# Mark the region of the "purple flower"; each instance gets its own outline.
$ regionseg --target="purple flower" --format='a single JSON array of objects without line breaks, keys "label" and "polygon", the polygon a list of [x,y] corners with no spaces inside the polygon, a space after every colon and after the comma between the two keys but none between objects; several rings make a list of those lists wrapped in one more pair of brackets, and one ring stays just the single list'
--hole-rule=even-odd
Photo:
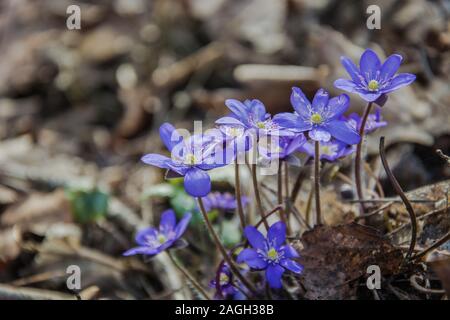
[{"label": "purple flower", "polygon": [[193,135],[188,138],[184,139],[177,133],[175,128],[170,123],[164,123],[160,128],[160,137],[167,148],[171,153],[171,158],[157,154],[147,154],[141,159],[144,163],[169,170],[169,176],[172,175],[184,176],[184,186],[187,193],[194,197],[202,197],[207,195],[211,189],[211,183],[210,178],[206,171],[226,164],[221,157],[216,156],[218,142],[215,136],[209,135]]},{"label": "purple flower", "polygon": [[151,227],[141,230],[136,236],[135,240],[138,246],[127,251],[122,255],[127,256],[139,254],[153,256],[165,250],[177,245],[180,241],[179,240],[185,231],[191,218],[191,214],[187,212],[177,225],[174,210],[169,209],[162,213],[160,224],[158,229]]},{"label": "purple flower", "polygon": [[263,139],[259,141],[258,146],[258,150],[263,159],[263,162],[272,160],[277,159],[288,161],[291,165],[300,165],[300,160],[296,157],[294,155],[295,152],[300,150],[301,146],[307,141],[303,133],[298,133],[293,136],[272,136],[268,137],[267,141]]},{"label": "purple flower", "polygon": [[[221,209],[219,210],[229,211],[233,210],[237,208],[237,202],[235,197],[231,193],[227,192],[223,193],[217,192],[213,192],[202,198],[205,209],[208,212],[215,209]],[[242,195],[241,199],[244,206],[248,204],[248,198]]]},{"label": "purple flower", "polygon": [[253,100],[247,100],[243,103],[234,99],[229,99],[224,102],[233,114],[223,117],[217,120],[216,123],[219,127],[226,126],[233,128],[243,128],[246,130],[250,130],[256,133],[258,137],[261,135],[292,135],[292,132],[283,129],[273,122],[264,105],[261,101],[255,99]]},{"label": "purple flower", "polygon": [[229,267],[226,263],[220,265],[216,275],[220,279],[217,284],[217,278],[213,279],[209,284],[209,287],[216,289],[216,298],[222,298],[227,299],[231,298],[239,292],[233,283],[233,275]]},{"label": "purple flower", "polygon": [[274,121],[283,127],[300,132],[308,132],[309,137],[316,141],[327,142],[333,137],[348,144],[355,144],[359,142],[360,138],[359,134],[344,121],[339,119],[347,109],[349,105],[349,98],[347,94],[342,94],[336,97],[329,99],[329,93],[322,89],[318,90],[312,102],[310,102],[299,88],[293,86],[291,97],[291,102],[295,110],[295,113],[280,113],[274,117]]},{"label": "purple flower", "polygon": [[281,221],[274,224],[270,227],[266,239],[254,226],[247,226],[244,231],[246,237],[253,248],[242,249],[237,258],[237,263],[245,263],[251,268],[259,270],[266,270],[266,278],[271,288],[282,288],[281,278],[286,269],[298,274],[302,273],[304,267],[291,259],[300,257],[295,249],[288,244],[284,244],[286,239],[286,225]]},{"label": "purple flower", "polygon": [[345,91],[352,93],[358,93],[362,98],[368,102],[373,102],[383,95],[410,84],[416,79],[415,75],[407,73],[402,73],[395,75],[400,66],[402,59],[402,55],[394,54],[388,57],[382,65],[376,53],[370,49],[366,49],[360,58],[359,69],[348,57],[341,57],[341,61],[351,78],[351,80],[345,79],[339,79],[334,82],[334,86]]},{"label": "purple flower", "polygon": [[[354,152],[355,148],[337,140],[334,139],[327,142],[321,143],[319,147],[320,151],[320,159],[324,159],[333,162],[340,158],[342,158]],[[314,158],[315,152],[314,143],[306,142],[301,148],[301,150],[309,155]]]},{"label": "purple flower", "polygon": [[[375,113],[373,114],[368,115],[364,130],[366,135],[367,134],[373,132],[379,128],[387,125],[387,122],[382,120],[381,113],[380,109],[377,109]],[[358,115],[359,114],[353,113],[348,116],[348,117],[347,121],[351,127],[358,131],[360,127],[362,118]]]}]

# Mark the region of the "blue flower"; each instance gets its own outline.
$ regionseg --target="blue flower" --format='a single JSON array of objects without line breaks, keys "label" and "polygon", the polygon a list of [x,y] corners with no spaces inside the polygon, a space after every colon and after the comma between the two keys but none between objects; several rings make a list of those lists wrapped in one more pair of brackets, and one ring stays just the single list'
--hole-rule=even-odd
[{"label": "blue flower", "polygon": [[171,158],[158,154],[147,154],[141,158],[144,163],[169,170],[168,176],[184,176],[184,186],[187,193],[194,197],[202,197],[207,195],[211,189],[211,184],[210,177],[205,171],[226,165],[222,156],[218,157],[216,153],[217,147],[220,142],[214,135],[193,135],[188,138],[184,139],[177,133],[175,128],[170,123],[164,123],[160,128],[160,137],[167,148],[171,153]]},{"label": "blue flower", "polygon": [[[364,130],[365,134],[367,134],[373,132],[379,128],[387,125],[387,122],[382,120],[381,113],[380,109],[377,109],[375,113],[373,114],[368,115]],[[351,127],[355,129],[355,130],[359,130],[361,123],[361,118],[358,114],[354,113],[353,113],[348,116],[348,117],[347,121]]]},{"label": "blue flower", "polygon": [[295,111],[294,113],[280,113],[274,117],[274,122],[283,127],[300,132],[304,132],[308,131],[308,136],[315,141],[328,142],[333,137],[347,144],[355,144],[359,142],[360,138],[359,134],[344,121],[339,119],[348,108],[350,99],[347,94],[342,94],[336,97],[329,99],[329,93],[322,89],[318,90],[312,102],[310,102],[299,88],[293,86],[291,97],[291,103]]},{"label": "blue flower", "polygon": [[[217,209],[227,211],[233,210],[237,208],[237,202],[235,197],[231,193],[227,192],[223,193],[217,192],[213,192],[202,198],[205,209],[208,213],[212,210]],[[247,205],[249,201],[247,197],[243,196],[241,198],[244,207]]]},{"label": "blue flower", "polygon": [[177,225],[174,210],[169,209],[162,213],[160,224],[158,229],[151,227],[141,230],[136,236],[135,240],[138,246],[127,251],[122,255],[127,256],[141,254],[149,256],[153,256],[163,251],[179,244],[179,240],[185,231],[190,221],[191,217],[191,213],[186,213]]},{"label": "blue flower", "polygon": [[235,286],[233,282],[233,275],[229,267],[225,262],[219,266],[218,272],[217,270],[217,275],[219,279],[218,284],[216,278],[209,282],[209,288],[215,288],[216,290],[215,298],[231,299],[235,300],[244,298],[240,292]]},{"label": "blue flower", "polygon": [[416,79],[415,75],[407,73],[401,73],[396,75],[402,61],[402,56],[396,54],[390,55],[382,65],[376,53],[370,49],[366,49],[360,58],[359,69],[348,57],[341,57],[341,61],[351,78],[351,80],[347,79],[339,79],[334,82],[334,86],[347,92],[359,94],[362,98],[368,102],[374,102],[383,95],[410,84]]},{"label": "blue flower", "polygon": [[274,224],[270,227],[266,239],[254,226],[247,226],[244,231],[246,237],[253,248],[242,249],[237,258],[237,262],[241,263],[245,262],[250,268],[260,270],[265,270],[266,278],[271,288],[282,288],[281,278],[286,269],[299,274],[303,271],[303,266],[292,260],[299,257],[295,249],[288,244],[284,244],[286,240],[286,225],[281,221]]},{"label": "blue flower", "polygon": [[272,136],[266,141],[259,141],[258,146],[258,151],[262,158],[262,163],[267,162],[276,159],[284,160],[293,165],[300,166],[300,160],[293,154],[298,151],[299,151],[301,147],[306,141],[306,139],[303,133],[297,133],[293,136]]},{"label": "blue flower", "polygon": [[292,132],[285,130],[272,121],[270,114],[267,113],[264,104],[260,101],[255,99],[253,100],[247,100],[243,103],[234,99],[229,99],[224,102],[233,114],[221,118],[216,121],[216,124],[220,126],[230,126],[233,128],[243,128],[248,131],[255,132],[258,137],[262,135],[292,135]]},{"label": "blue flower", "polygon": [[[333,139],[332,140],[320,144],[319,148],[320,152],[320,160],[324,159],[333,162],[350,154],[354,152],[355,148],[337,140]],[[301,146],[300,150],[306,153],[310,156],[314,158],[315,152],[314,146],[311,142],[307,142]]]}]

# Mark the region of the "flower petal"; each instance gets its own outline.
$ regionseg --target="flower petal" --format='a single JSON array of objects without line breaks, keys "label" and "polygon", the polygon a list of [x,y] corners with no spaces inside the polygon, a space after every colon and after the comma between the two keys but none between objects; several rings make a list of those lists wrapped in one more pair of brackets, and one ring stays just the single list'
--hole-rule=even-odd
[{"label": "flower petal", "polygon": [[360,72],[365,78],[367,83],[371,80],[376,79],[376,75],[380,68],[380,61],[377,55],[374,51],[370,49],[366,49],[362,55],[360,61]]},{"label": "flower petal", "polygon": [[280,221],[273,224],[271,225],[268,231],[268,239],[270,244],[274,246],[277,250],[282,246],[286,239],[286,226],[284,222]]},{"label": "flower petal", "polygon": [[147,255],[154,255],[160,252],[158,249],[151,249],[147,247],[135,247],[123,253],[124,256],[128,256],[140,254]]},{"label": "flower petal", "polygon": [[271,288],[277,289],[282,287],[282,284],[281,279],[285,269],[279,265],[269,265],[266,270],[266,278]]},{"label": "flower petal", "polygon": [[244,126],[244,124],[240,121],[237,119],[233,117],[227,116],[220,118],[214,122],[219,125],[229,125],[240,126]]},{"label": "flower petal", "polygon": [[169,151],[172,151],[173,147],[179,143],[182,142],[183,138],[180,134],[177,133],[175,127],[169,123],[164,123],[160,126],[159,131],[160,137],[166,147]]},{"label": "flower petal", "polygon": [[240,263],[244,262],[250,267],[254,269],[265,269],[267,266],[267,262],[262,259],[256,251],[257,250],[246,248],[248,249],[243,249],[239,254],[237,258],[237,262]]},{"label": "flower petal", "polygon": [[156,239],[157,233],[157,229],[153,227],[149,227],[141,230],[136,234],[135,238],[135,242],[141,246],[147,246],[147,238],[150,237],[155,237]]},{"label": "flower petal", "polygon": [[360,84],[360,72],[358,68],[353,62],[352,60],[347,57],[343,56],[342,58],[341,56],[341,62],[344,67],[352,79],[356,84]]},{"label": "flower petal", "polygon": [[273,122],[279,125],[280,127],[287,128],[294,130],[298,132],[301,132],[310,130],[312,126],[309,122],[304,121],[299,115],[292,113],[282,113],[275,115],[273,119]]},{"label": "flower petal", "polygon": [[235,99],[227,99],[225,102],[226,106],[231,110],[233,114],[235,114],[237,118],[245,123],[248,118],[248,114],[247,107],[241,102]]},{"label": "flower petal", "polygon": [[338,79],[334,82],[334,86],[339,89],[352,93],[356,92],[357,84],[351,80],[343,79]]},{"label": "flower petal", "polygon": [[303,269],[304,269],[303,266],[296,262],[292,260],[288,259],[284,259],[280,261],[280,265],[289,270],[293,272],[298,274],[302,273]]},{"label": "flower petal", "polygon": [[257,249],[266,250],[266,240],[264,236],[253,226],[247,226],[244,231],[246,237],[249,242],[252,246],[253,248]]},{"label": "flower petal", "polygon": [[263,103],[260,101],[256,99],[253,99],[251,102],[251,107],[250,112],[254,120],[264,121],[266,116],[266,109]]},{"label": "flower petal", "polygon": [[402,56],[397,54],[393,54],[387,58],[381,67],[380,76],[380,81],[383,82],[393,77],[399,68],[402,61]]},{"label": "flower petal", "polygon": [[320,128],[313,128],[308,134],[311,139],[316,141],[327,142],[331,139],[331,134],[327,131],[319,127]]},{"label": "flower petal", "polygon": [[416,78],[417,77],[413,74],[405,73],[401,73],[394,77],[392,81],[382,90],[384,94],[385,93],[391,92],[400,88],[407,85],[411,84]]},{"label": "flower petal", "polygon": [[185,214],[178,224],[175,228],[175,234],[176,234],[175,238],[177,239],[181,237],[184,233],[189,224],[190,221],[192,217],[192,214],[190,213],[185,213]]},{"label": "flower petal", "polygon": [[287,258],[298,258],[299,256],[298,252],[290,245],[285,245],[281,247],[280,250],[281,251],[284,253],[284,257]]},{"label": "flower petal", "polygon": [[302,145],[306,142],[306,139],[304,135],[302,134],[300,134],[294,138],[289,144],[286,150],[286,154],[288,155],[294,152],[299,150]]},{"label": "flower petal", "polygon": [[[376,93],[372,93],[366,90],[361,90],[363,91],[358,91],[358,93],[362,99],[363,99],[368,102],[372,102],[377,100],[383,94],[380,92]],[[383,91],[384,93],[384,90]]]},{"label": "flower petal", "polygon": [[206,196],[210,192],[211,188],[211,183],[209,175],[204,171],[195,167],[188,170],[184,178],[184,186],[187,193],[194,197],[201,197]]},{"label": "flower petal", "polygon": [[309,119],[312,107],[311,103],[308,99],[304,94],[301,89],[297,87],[293,87],[292,92],[290,98],[291,103],[295,111],[304,119]]},{"label": "flower petal", "polygon": [[316,93],[312,102],[312,107],[313,111],[318,112],[325,109],[327,107],[329,99],[329,93],[323,89],[319,89]]},{"label": "flower petal", "polygon": [[360,139],[360,137],[358,133],[346,122],[341,120],[335,120],[330,122],[325,125],[333,137],[341,141],[351,145],[359,143]]},{"label": "flower petal", "polygon": [[330,119],[334,119],[340,116],[348,109],[350,100],[349,96],[345,94],[342,94],[329,100],[328,107],[331,113],[329,120]]},{"label": "flower petal", "polygon": [[175,213],[172,209],[168,209],[162,213],[159,229],[162,232],[167,233],[173,230],[174,230],[176,223],[176,218]]},{"label": "flower petal", "polygon": [[169,157],[158,154],[145,154],[141,159],[141,161],[149,165],[155,166],[157,167],[166,169],[169,168],[168,163],[172,161]]}]

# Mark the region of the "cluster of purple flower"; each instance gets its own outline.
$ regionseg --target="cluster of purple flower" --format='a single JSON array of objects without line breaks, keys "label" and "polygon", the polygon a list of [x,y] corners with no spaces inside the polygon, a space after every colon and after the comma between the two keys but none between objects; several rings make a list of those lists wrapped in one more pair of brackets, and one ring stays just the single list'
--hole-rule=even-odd
[{"label": "cluster of purple flower", "polygon": [[[187,193],[199,200],[208,211],[215,206],[229,211],[237,208],[237,202],[233,196],[211,193],[211,181],[207,171],[224,166],[238,159],[238,155],[246,154],[252,147],[256,147],[259,157],[260,164],[270,160],[284,161],[290,164],[300,164],[294,153],[303,152],[313,157],[319,154],[321,159],[335,161],[354,152],[354,145],[361,142],[360,134],[369,133],[388,124],[381,117],[379,108],[374,114],[370,114],[370,106],[364,119],[355,113],[346,117],[344,113],[349,109],[350,98],[346,93],[333,98],[323,89],[319,89],[311,102],[300,88],[294,87],[290,99],[294,111],[290,113],[281,113],[272,117],[267,111],[263,103],[258,100],[248,100],[241,102],[230,98],[225,103],[231,112],[216,121],[216,129],[212,133],[196,134],[183,138],[172,125],[165,123],[160,128],[160,138],[171,153],[171,157],[155,154],[147,154],[141,160],[147,164],[168,170],[167,176],[184,177],[184,186]],[[362,54],[358,68],[349,58],[344,57],[340,60],[352,79],[340,79],[335,81],[335,86],[350,93],[357,93],[370,104],[375,103],[382,106],[387,98],[386,94],[411,83],[416,77],[411,74],[396,74],[402,60],[401,56],[395,54],[387,58],[383,65],[372,50],[368,49]],[[235,260],[239,263],[245,263],[253,270],[265,270],[267,282],[272,288],[280,288],[282,275],[287,270],[298,274],[302,272],[303,267],[294,260],[299,257],[297,251],[286,242],[286,223],[281,221],[273,224],[268,230],[266,239],[253,225],[245,227],[244,233],[252,248],[244,248]],[[167,211],[163,214],[159,229],[149,228],[139,233],[136,238],[139,247],[127,251],[125,255],[139,254],[153,255],[176,245],[187,226],[190,218],[188,213],[177,226],[173,211]],[[226,295],[237,293],[236,288],[232,281],[234,270],[227,263],[222,262],[217,278],[210,284]]]}]

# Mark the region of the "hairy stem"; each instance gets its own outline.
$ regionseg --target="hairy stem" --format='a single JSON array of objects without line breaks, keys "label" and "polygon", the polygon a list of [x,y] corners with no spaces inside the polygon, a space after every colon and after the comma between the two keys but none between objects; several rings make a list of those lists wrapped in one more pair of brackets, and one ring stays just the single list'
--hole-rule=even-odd
[{"label": "hairy stem", "polygon": [[[277,179],[278,177],[277,194],[277,199],[278,205],[282,205],[283,203],[283,190],[282,171],[282,163],[280,159],[279,161],[278,174]],[[280,211],[280,218],[282,222],[286,223],[285,211],[283,207]]]},{"label": "hairy stem", "polygon": [[318,225],[322,224],[321,206],[320,203],[320,145],[319,141],[315,141],[315,148],[314,169],[314,187],[315,193],[316,215],[316,225]]},{"label": "hairy stem", "polygon": [[243,206],[242,202],[240,184],[239,165],[237,161],[237,157],[236,156],[235,163],[235,195],[237,203],[237,209],[242,229],[246,228],[245,227],[245,218],[243,210]]},{"label": "hairy stem", "polygon": [[219,250],[223,258],[233,272],[242,283],[247,287],[249,291],[256,295],[257,292],[253,285],[241,274],[238,268],[234,262],[230,257],[227,252],[227,251],[221,242],[208,217],[203,202],[201,198],[197,198],[199,205],[199,207],[204,219],[208,230],[216,246]]},{"label": "hairy stem", "polygon": [[291,235],[292,231],[289,216],[290,216],[290,212],[289,199],[290,194],[289,191],[289,180],[288,163],[287,161],[283,161],[284,165],[284,189],[285,196],[284,200],[285,206],[285,213],[287,225],[287,229],[289,235],[290,233]]},{"label": "hairy stem", "polygon": [[268,222],[267,222],[265,217],[260,194],[257,178],[257,168],[256,163],[252,163],[252,177],[253,185],[255,196],[256,204],[260,215],[263,220],[266,229],[270,228],[269,227]]},{"label": "hairy stem", "polygon": [[[373,103],[369,102],[364,111],[360,127],[359,128],[360,142],[357,144],[354,170],[355,168],[355,183],[357,194],[358,200],[362,200],[364,198],[362,182],[361,173],[362,151],[363,142],[364,138],[365,126]],[[361,208],[363,214],[365,210],[364,203],[361,203]]]},{"label": "hairy stem", "polygon": [[167,253],[169,257],[172,262],[177,268],[192,284],[201,294],[206,300],[210,300],[209,296],[197,280],[192,276],[188,270],[184,268],[170,252],[171,251],[167,251]]}]

